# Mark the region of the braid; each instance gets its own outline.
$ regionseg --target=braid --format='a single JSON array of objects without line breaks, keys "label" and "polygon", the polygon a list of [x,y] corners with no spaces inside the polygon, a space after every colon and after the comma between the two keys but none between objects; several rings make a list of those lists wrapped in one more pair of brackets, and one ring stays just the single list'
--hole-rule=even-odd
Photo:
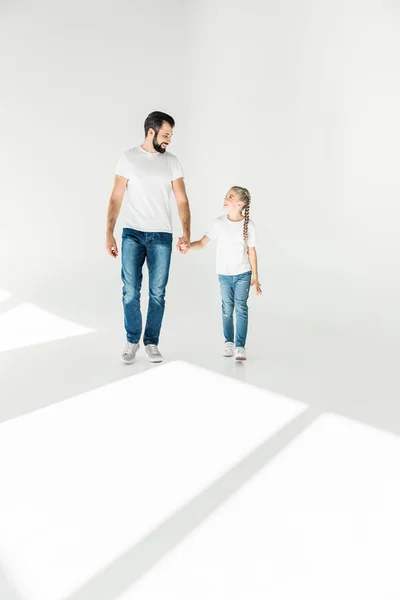
[{"label": "braid", "polygon": [[248,241],[248,232],[249,214],[250,208],[249,204],[247,204],[244,209],[244,215],[245,217],[243,231],[243,238],[246,245],[247,245]]},{"label": "braid", "polygon": [[245,188],[238,186],[234,186],[232,189],[236,191],[240,198],[240,199],[244,204],[243,211],[244,209],[244,215],[243,238],[245,244],[247,245],[248,241],[248,232],[249,216],[251,197],[249,191]]}]

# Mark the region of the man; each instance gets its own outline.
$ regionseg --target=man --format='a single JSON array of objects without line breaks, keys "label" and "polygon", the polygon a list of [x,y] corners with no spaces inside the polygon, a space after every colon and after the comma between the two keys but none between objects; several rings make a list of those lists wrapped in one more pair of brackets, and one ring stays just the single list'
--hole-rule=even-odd
[{"label": "man", "polygon": [[114,229],[125,194],[128,202],[128,215],[122,235],[122,271],[124,320],[127,342],[121,360],[126,364],[130,364],[134,361],[142,333],[142,319],[140,303],[143,264],[146,260],[149,273],[149,301],[147,319],[143,339],[146,353],[150,362],[162,362],[162,356],[158,348],[160,334],[165,306],[165,293],[169,275],[172,247],[171,192],[174,191],[184,235],[178,239],[177,248],[184,255],[187,251],[180,248],[182,243],[190,244],[190,210],[184,182],[182,168],[177,158],[166,150],[171,142],[175,123],[173,117],[161,112],[152,112],[144,122],[145,136],[144,143],[125,152],[119,160],[115,175],[115,180],[108,208],[106,244],[106,249],[112,257],[118,257],[118,249],[114,234]]}]

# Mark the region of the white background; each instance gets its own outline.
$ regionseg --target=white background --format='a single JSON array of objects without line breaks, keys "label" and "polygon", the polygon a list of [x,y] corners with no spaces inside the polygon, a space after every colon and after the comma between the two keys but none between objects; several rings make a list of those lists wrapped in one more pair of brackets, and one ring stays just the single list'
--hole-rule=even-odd
[{"label": "white background", "polygon": [[[172,148],[184,167],[193,220],[193,239],[200,238],[212,219],[221,214],[223,197],[230,185],[245,185],[253,195],[252,216],[258,229],[260,278],[265,295],[250,298],[249,362],[241,367],[220,357],[221,332],[219,291],[214,270],[215,247],[183,257],[174,252],[161,347],[167,361],[184,360],[254,386],[242,396],[244,404],[258,387],[274,391],[307,405],[306,423],[327,411],[348,418],[346,444],[336,451],[341,425],[325,445],[318,435],[311,449],[328,481],[331,464],[339,496],[353,476],[346,457],[355,453],[366,490],[373,486],[376,523],[386,513],[384,527],[370,534],[371,547],[388,547],[370,574],[391,583],[390,518],[398,520],[394,504],[387,504],[386,498],[398,498],[398,473],[392,470],[399,444],[385,443],[391,434],[400,434],[399,382],[399,200],[400,10],[394,0],[251,1],[244,3],[224,0],[131,2],[127,1],[13,2],[0,0],[0,397],[0,421],[69,399],[80,412],[76,397],[126,379],[127,405],[138,389],[136,373],[150,368],[142,354],[130,369],[118,364],[123,342],[120,263],[107,255],[104,248],[106,212],[116,163],[122,151],[143,141],[143,120],[152,109],[172,113],[177,122]],[[274,454],[294,440],[306,425],[295,421],[291,430],[284,428],[266,449],[267,458],[291,479],[296,472],[304,484],[304,507],[316,499],[317,483],[305,453],[301,466],[273,462]],[[205,405],[193,379],[178,371],[164,391],[202,413]],[[318,519],[339,518],[345,531],[357,513],[357,505],[320,500],[326,512],[312,513],[308,531],[320,531]],[[5,578],[21,592],[22,576],[10,576],[10,547],[0,555],[0,589]],[[176,427],[190,437],[189,421],[173,408],[165,418],[165,429]],[[23,462],[25,444],[23,432],[27,420],[16,420],[13,441]],[[280,520],[295,519],[302,533],[304,514],[281,504]],[[255,507],[252,488],[242,501],[251,517]],[[37,418],[51,437],[51,410]],[[24,536],[37,521],[34,513],[25,530],[17,512],[13,515]],[[233,415],[221,405],[215,406],[222,424]],[[137,397],[144,405],[156,388],[151,385]],[[32,499],[26,493],[21,511],[25,518]],[[86,417],[96,423],[99,415],[94,408]],[[361,438],[371,453],[359,452]],[[207,426],[198,445],[207,444]],[[110,391],[108,408],[113,411],[114,397]],[[93,469],[101,472],[102,464],[94,459]],[[128,460],[115,451],[113,461]],[[359,528],[367,527],[368,509]],[[175,211],[175,234],[181,231]],[[13,474],[10,451],[7,473]],[[30,429],[33,441],[40,430]]]},{"label": "white background", "polygon": [[[173,1],[96,3],[87,1],[6,3],[0,7],[1,117],[1,284],[28,299],[39,296],[42,303],[62,302],[70,312],[72,297],[75,310],[89,316],[95,299],[105,318],[120,309],[119,269],[104,253],[105,214],[116,162],[122,150],[142,142],[142,122],[151,109],[167,110],[178,122],[171,151],[177,154],[185,169],[193,217],[193,235],[196,239],[219,213],[225,190],[234,184],[248,186],[253,198],[252,214],[259,231],[260,278],[266,293],[253,314],[278,313],[374,334],[398,332],[399,270],[398,202],[400,187],[398,175],[400,78],[398,70],[400,13],[395,1],[303,2],[225,2],[218,0],[189,3]],[[169,311],[182,310],[191,314],[208,298],[216,299],[213,249],[209,248],[199,256],[175,257],[169,293]],[[185,286],[188,301],[182,306],[178,297]]]}]

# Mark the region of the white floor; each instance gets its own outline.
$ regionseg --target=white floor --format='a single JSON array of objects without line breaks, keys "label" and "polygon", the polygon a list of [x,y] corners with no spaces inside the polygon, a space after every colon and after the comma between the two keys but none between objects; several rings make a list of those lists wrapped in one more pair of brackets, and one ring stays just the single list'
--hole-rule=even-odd
[{"label": "white floor", "polygon": [[328,329],[267,312],[249,334],[249,362],[239,365],[220,356],[219,317],[210,313],[206,322],[185,311],[167,312],[162,343],[165,365],[149,365],[141,352],[136,363],[128,368],[118,363],[123,341],[117,305],[105,309],[101,299],[89,314],[74,305],[20,297],[4,289],[0,294],[0,384],[2,389],[0,407],[0,600],[135,600],[196,598],[224,599],[293,598],[392,599],[400,597],[396,545],[399,538],[400,383],[395,342],[332,328]]},{"label": "white floor", "polygon": [[296,598],[314,600],[359,599],[370,600],[399,598],[400,586],[398,576],[398,541],[400,537],[400,480],[399,476],[400,438],[331,414],[326,414],[319,417],[248,485],[216,512],[136,587],[131,587],[120,600],[151,600],[158,598],[177,600],[208,598],[214,600],[222,598],[290,600]]}]

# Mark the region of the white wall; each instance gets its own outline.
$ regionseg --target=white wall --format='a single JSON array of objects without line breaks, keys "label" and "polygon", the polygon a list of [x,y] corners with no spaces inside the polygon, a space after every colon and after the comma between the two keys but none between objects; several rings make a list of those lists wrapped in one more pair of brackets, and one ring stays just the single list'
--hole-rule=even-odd
[{"label": "white wall", "polygon": [[0,9],[0,84],[1,110],[0,162],[1,166],[0,189],[1,206],[0,229],[1,275],[0,288],[9,288],[21,298],[51,304],[51,297],[70,295],[77,304],[93,303],[89,310],[95,312],[94,297],[101,304],[104,294],[120,295],[119,268],[104,252],[106,212],[116,164],[121,152],[143,139],[143,120],[151,110],[168,110],[178,118],[184,101],[175,81],[182,76],[182,45],[187,41],[179,20],[185,18],[184,3],[179,0],[153,0],[150,4],[140,1],[118,0],[103,2],[72,0],[66,3],[23,0]]},{"label": "white wall", "polygon": [[[188,147],[185,158],[192,195],[195,234],[200,235],[204,226],[219,209],[219,203],[226,189],[233,184],[248,186],[253,195],[253,217],[258,227],[260,239],[260,278],[266,292],[262,308],[358,330],[386,328],[388,332],[399,326],[400,275],[399,194],[400,77],[398,66],[400,51],[400,11],[395,2],[376,0],[273,1],[251,0],[245,3],[227,0],[204,0],[191,15],[190,80],[190,120],[187,127]],[[198,269],[203,264],[196,258]]]},{"label": "white wall", "polygon": [[[266,292],[263,299],[252,298],[253,314],[279,313],[357,329],[385,327],[389,332],[398,326],[400,240],[398,234],[400,184],[398,179],[400,80],[397,62],[400,50],[400,12],[395,2],[372,0],[279,1],[251,0],[245,3],[229,0],[131,2],[121,0],[104,4],[87,1],[60,4],[47,1],[30,3],[25,0],[1,9],[0,32],[1,105],[0,178],[1,217],[0,221],[1,285],[31,296],[45,289],[49,299],[67,287],[90,312],[94,296],[120,311],[119,268],[104,252],[105,213],[116,160],[123,149],[142,141],[142,119],[154,108],[169,112],[178,120],[172,152],[176,152],[185,169],[193,216],[193,237],[200,237],[211,219],[219,214],[223,196],[232,183],[249,187],[253,197],[253,216],[259,231],[260,278]],[[202,306],[218,296],[214,272],[214,251],[208,247],[203,253],[174,258],[169,294],[170,309],[196,315]]]}]

